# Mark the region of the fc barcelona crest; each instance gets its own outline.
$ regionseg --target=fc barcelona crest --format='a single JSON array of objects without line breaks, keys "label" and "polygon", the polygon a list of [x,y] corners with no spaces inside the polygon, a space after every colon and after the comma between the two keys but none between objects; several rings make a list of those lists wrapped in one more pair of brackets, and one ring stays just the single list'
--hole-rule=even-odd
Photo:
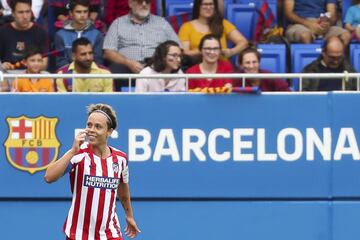
[{"label": "fc barcelona crest", "polygon": [[9,134],[4,144],[8,161],[10,162],[12,166],[23,171],[27,171],[32,174],[38,171],[44,170],[51,162],[57,159],[60,144],[57,138],[55,129],[58,121],[58,118],[49,118],[42,116],[35,118],[29,118],[25,116],[21,116],[17,118],[7,118],[7,121],[9,129]]}]

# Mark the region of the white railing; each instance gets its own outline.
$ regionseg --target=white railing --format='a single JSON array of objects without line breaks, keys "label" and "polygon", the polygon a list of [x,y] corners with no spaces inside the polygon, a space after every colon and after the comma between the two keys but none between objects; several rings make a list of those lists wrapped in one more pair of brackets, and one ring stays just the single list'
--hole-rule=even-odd
[{"label": "white railing", "polygon": [[333,79],[337,79],[342,78],[345,82],[356,77],[357,81],[357,90],[360,91],[360,73],[325,73],[270,73],[248,74],[241,73],[221,74],[222,73],[214,74],[154,74],[150,75],[140,74],[49,74],[46,73],[42,74],[32,74],[20,73],[16,74],[12,73],[4,73],[0,71],[0,81],[3,81],[5,79],[28,78],[50,78],[54,79],[61,78],[101,78],[124,79],[128,79],[129,85],[129,90],[131,86],[131,82],[139,78],[147,78],[151,79],[156,78],[182,78],[186,79],[186,87],[189,79],[222,78],[242,79],[243,85],[245,87],[245,79],[257,78],[260,79],[290,79],[299,78],[299,88],[301,92],[302,86],[302,80],[308,78]]}]

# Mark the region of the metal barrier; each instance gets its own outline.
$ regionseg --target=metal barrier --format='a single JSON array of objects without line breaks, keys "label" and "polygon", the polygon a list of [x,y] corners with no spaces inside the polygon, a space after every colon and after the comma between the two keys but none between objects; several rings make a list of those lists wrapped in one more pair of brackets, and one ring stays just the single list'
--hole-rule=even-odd
[{"label": "metal barrier", "polygon": [[129,91],[131,91],[131,85],[132,81],[138,78],[147,78],[151,79],[162,78],[186,78],[186,90],[188,85],[188,79],[218,78],[232,78],[237,79],[241,78],[244,86],[245,86],[245,79],[250,79],[254,78],[261,79],[288,79],[299,78],[300,86],[299,85],[300,92],[302,89],[302,80],[308,78],[333,79],[337,79],[342,78],[344,82],[345,82],[352,78],[357,78],[357,91],[360,91],[360,73],[350,73],[346,72],[342,73],[333,73],[329,74],[319,73],[273,73],[269,74],[265,73],[253,74],[236,73],[228,74],[220,74],[222,73],[214,74],[154,74],[150,75],[142,74],[49,74],[28,74],[24,73],[18,74],[12,74],[4,73],[0,71],[0,79],[1,83],[5,79],[28,78],[51,78],[55,79],[60,78],[103,78],[124,79],[128,79],[129,85]]}]

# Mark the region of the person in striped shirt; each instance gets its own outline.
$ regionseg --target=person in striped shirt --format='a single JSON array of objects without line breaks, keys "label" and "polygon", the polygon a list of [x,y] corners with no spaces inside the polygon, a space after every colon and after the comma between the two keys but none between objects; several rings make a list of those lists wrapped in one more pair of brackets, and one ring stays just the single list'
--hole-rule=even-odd
[{"label": "person in striped shirt", "polygon": [[104,104],[93,104],[88,107],[88,117],[86,129],[77,134],[74,140],[72,148],[68,151],[58,160],[49,165],[44,178],[46,182],[51,183],[56,181],[68,171],[70,172],[70,177],[71,189],[73,193],[72,202],[67,218],[64,225],[64,231],[67,239],[76,240],[80,239],[93,240],[100,240],[104,239],[121,240],[123,239],[120,229],[119,221],[116,212],[116,195],[118,195],[125,212],[127,225],[125,229],[125,233],[128,237],[133,238],[140,232],[133,215],[130,198],[128,162],[126,154],[108,145],[108,139],[113,131],[117,126],[117,120],[116,115],[111,106]]}]

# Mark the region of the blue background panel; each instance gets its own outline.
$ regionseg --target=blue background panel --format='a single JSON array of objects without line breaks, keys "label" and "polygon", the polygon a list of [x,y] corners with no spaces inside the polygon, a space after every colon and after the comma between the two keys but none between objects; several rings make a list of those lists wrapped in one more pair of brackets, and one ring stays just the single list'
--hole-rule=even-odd
[{"label": "blue background panel", "polygon": [[[86,119],[85,105],[95,102],[104,102],[113,105],[119,117],[119,138],[110,140],[110,144],[129,152],[128,140],[129,129],[144,129],[150,133],[152,138],[150,148],[154,151],[161,129],[172,129],[181,160],[177,162],[166,155],[157,162],[151,157],[146,161],[135,161],[130,158],[131,184],[134,197],[328,197],[331,193],[331,184],[330,171],[332,162],[322,160],[316,151],[316,161],[307,161],[305,150],[297,161],[286,161],[278,157],[276,161],[259,161],[257,147],[257,129],[265,129],[266,153],[277,153],[277,136],[283,128],[296,128],[305,137],[306,128],[314,128],[320,134],[323,128],[331,127],[331,120],[339,114],[344,115],[347,121],[345,126],[352,126],[356,129],[357,122],[352,116],[358,113],[338,112],[334,115],[328,103],[330,96],[323,94],[305,95],[287,94],[285,95],[226,95],[221,96],[201,95],[153,95],[149,96],[129,95],[114,96],[107,95],[95,96],[67,95],[62,98],[61,95],[16,95],[8,96],[8,101],[1,101],[6,96],[0,96],[0,108],[8,109],[0,114],[0,119],[3,123],[0,127],[0,131],[5,133],[0,141],[5,142],[9,131],[5,118],[24,115],[31,117],[42,115],[59,118],[57,129],[57,135],[60,142],[60,155],[65,153],[71,146],[75,129],[84,127]],[[235,161],[232,156],[226,161],[216,161],[209,156],[207,140],[202,149],[207,161],[201,161],[192,154],[189,162],[182,161],[182,130],[187,129],[200,129],[207,139],[211,131],[220,128],[227,129],[231,135],[230,139],[219,137],[216,151],[220,153],[226,151],[233,153],[233,129],[254,128],[254,135],[244,137],[244,140],[253,143],[252,149],[245,149],[243,153],[254,154],[254,161]],[[54,185],[47,185],[43,179],[44,172],[38,172],[33,175],[15,168],[9,162],[3,148],[0,152],[2,157],[0,163],[0,181],[8,182],[0,193],[1,197],[66,197],[70,195],[67,175]],[[286,142],[286,148],[288,152],[294,151],[294,140],[290,137]],[[359,96],[352,95],[352,104],[358,104]],[[58,107],[59,98],[65,107]],[[13,103],[9,110],[6,104],[9,101]],[[153,188],[153,182],[157,182],[157,187]],[[350,161],[353,166],[357,161]],[[222,188],[221,192],[213,191]],[[31,101],[31,106],[25,106]],[[47,105],[45,112],[43,104]],[[339,122],[341,128],[343,123]]]},{"label": "blue background panel", "polygon": [[333,240],[339,240],[344,239],[351,240],[355,240],[359,239],[360,235],[360,229],[358,225],[358,219],[360,215],[360,201],[339,201],[333,203],[333,207],[332,217],[333,215],[332,230]]},{"label": "blue background panel", "polygon": [[[149,240],[154,239],[158,240],[203,239],[211,240],[226,239],[240,239],[257,240],[270,239],[285,240],[289,239],[298,240],[309,240],[330,239],[329,233],[330,219],[329,205],[325,202],[205,202],[161,202],[134,202],[133,206],[137,222],[142,232],[139,236],[139,239]],[[0,202],[0,224],[2,228],[2,239],[26,239],[30,240],[45,239],[64,239],[62,228],[69,206],[71,202]],[[123,232],[124,226],[124,216],[120,204],[116,205]]]}]

